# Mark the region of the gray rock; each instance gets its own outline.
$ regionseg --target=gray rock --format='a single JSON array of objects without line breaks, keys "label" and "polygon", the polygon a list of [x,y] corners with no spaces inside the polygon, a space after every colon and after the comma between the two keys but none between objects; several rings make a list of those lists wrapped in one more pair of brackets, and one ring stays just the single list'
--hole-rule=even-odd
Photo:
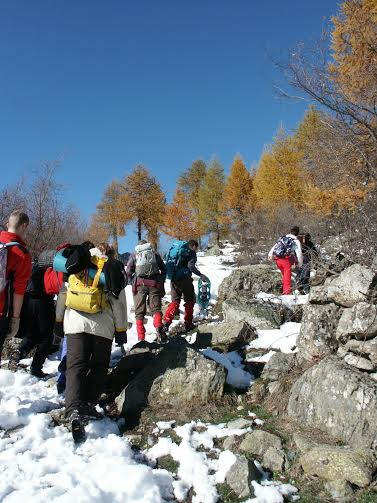
[{"label": "gray rock", "polygon": [[317,365],[310,368],[296,381],[291,390],[288,406],[288,415],[303,427],[318,428],[336,439],[341,440],[346,444],[368,448],[377,446],[377,383],[368,374],[360,372],[335,356],[330,356],[325,358]]},{"label": "gray rock", "polygon": [[295,432],[293,435],[293,441],[295,444],[297,448],[300,453],[304,453],[309,451],[313,448],[317,446],[317,444],[313,441],[307,437],[299,433]]},{"label": "gray rock", "polygon": [[270,382],[267,387],[268,387],[268,392],[271,394],[278,393],[281,388],[281,383],[278,381],[272,381],[274,382]]},{"label": "gray rock", "polygon": [[239,418],[228,422],[227,426],[229,430],[230,429],[239,429],[246,428],[252,426],[253,422],[252,420],[244,418]]},{"label": "gray rock", "polygon": [[255,299],[250,299],[244,295],[236,297],[230,298],[223,303],[223,309],[226,322],[239,321],[246,321],[255,329],[270,329],[279,328],[283,320],[282,313],[279,306]]},{"label": "gray rock", "polygon": [[232,435],[230,436],[225,438],[225,439],[223,442],[223,450],[229,450],[233,452],[235,450],[238,443],[239,436]]},{"label": "gray rock", "polygon": [[249,298],[251,298],[260,292],[280,294],[281,290],[281,274],[273,266],[262,264],[255,265],[250,265],[241,267],[237,269],[220,284],[219,291],[219,299],[222,301],[232,297],[236,297],[241,293],[247,294]]},{"label": "gray rock", "polygon": [[300,332],[297,341],[297,346],[300,356],[307,360],[324,356],[335,352],[338,348],[338,342],[335,335],[339,319],[342,313],[342,309],[335,304],[317,305],[309,304],[305,307]]},{"label": "gray rock", "polygon": [[181,338],[176,341],[164,346],[163,350],[138,374],[115,400],[119,414],[123,415],[130,425],[136,419],[136,424],[142,409],[149,405],[161,407],[162,403],[164,407],[168,406],[181,407],[191,402],[199,403],[205,403],[222,397],[227,373],[224,367],[211,360],[207,359],[199,352],[193,349]]},{"label": "gray rock", "polygon": [[377,336],[377,307],[373,304],[366,302],[361,302],[354,305],[352,308],[344,309],[337,328],[336,335],[337,339],[344,343],[348,341],[349,339],[354,338],[361,340],[370,339]]},{"label": "gray rock", "polygon": [[376,365],[374,364],[369,360],[359,355],[355,355],[350,353],[344,357],[344,361],[348,364],[353,366],[360,370],[367,371],[371,371],[376,370]]},{"label": "gray rock", "polygon": [[284,451],[277,449],[274,447],[269,447],[265,453],[262,460],[262,466],[267,469],[273,472],[283,472],[285,468],[286,458]]},{"label": "gray rock", "polygon": [[376,273],[367,267],[358,264],[354,264],[341,272],[339,276],[327,278],[324,285],[332,288],[329,289],[330,300],[344,307],[350,307],[359,302],[365,301],[368,296],[373,292],[376,279]]},{"label": "gray rock", "polygon": [[369,358],[372,363],[377,364],[377,338],[371,340],[352,340],[348,341],[344,347],[344,350]]},{"label": "gray rock", "polygon": [[204,252],[205,257],[206,256],[219,256],[223,255],[223,253],[219,246],[216,244],[215,244],[211,246]]},{"label": "gray rock", "polygon": [[254,430],[254,431],[247,433],[244,438],[240,445],[240,450],[251,454],[257,456],[262,457],[269,447],[273,447],[280,450],[282,449],[282,444],[281,439],[277,436],[271,433],[260,430]]},{"label": "gray rock", "polygon": [[366,449],[355,449],[336,446],[321,445],[314,448],[301,456],[300,463],[305,473],[312,476],[317,476],[326,480],[332,481],[343,480],[360,487],[365,487],[369,485],[373,479],[373,475],[377,467],[377,460],[372,450]]},{"label": "gray rock", "polygon": [[252,460],[248,460],[245,456],[237,456],[236,462],[232,465],[225,478],[225,481],[234,492],[241,498],[253,497],[254,493],[251,481],[259,481],[261,477],[260,473]]},{"label": "gray rock", "polygon": [[256,338],[258,337],[255,331],[247,321],[233,321],[218,324],[206,324],[199,326],[195,346],[199,345],[204,348],[211,346],[219,349],[223,351],[233,351],[241,348]]},{"label": "gray rock", "polygon": [[278,381],[280,377],[290,371],[295,365],[295,354],[290,353],[286,353],[276,352],[270,359],[266,364],[261,375],[262,379],[269,382]]},{"label": "gray rock", "polygon": [[333,481],[329,481],[325,482],[324,487],[328,494],[335,500],[344,501],[353,495],[353,490],[351,485],[347,481],[341,480],[337,480]]}]

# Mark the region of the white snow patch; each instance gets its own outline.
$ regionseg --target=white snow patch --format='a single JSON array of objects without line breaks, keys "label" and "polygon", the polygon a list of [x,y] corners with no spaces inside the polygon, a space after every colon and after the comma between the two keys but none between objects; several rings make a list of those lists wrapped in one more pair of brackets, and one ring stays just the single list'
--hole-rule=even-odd
[{"label": "white snow patch", "polygon": [[224,353],[220,353],[210,348],[206,348],[208,349],[202,350],[202,354],[207,357],[213,360],[222,365],[227,369],[228,373],[226,381],[227,383],[236,388],[243,389],[249,387],[253,380],[253,376],[248,372],[243,369],[242,359],[237,352]]},{"label": "white snow patch", "polygon": [[249,349],[267,349],[269,350],[274,349],[282,351],[284,353],[290,353],[294,352],[301,325],[300,323],[289,322],[282,325],[279,329],[263,330],[257,330],[258,338],[252,341],[248,346]]}]

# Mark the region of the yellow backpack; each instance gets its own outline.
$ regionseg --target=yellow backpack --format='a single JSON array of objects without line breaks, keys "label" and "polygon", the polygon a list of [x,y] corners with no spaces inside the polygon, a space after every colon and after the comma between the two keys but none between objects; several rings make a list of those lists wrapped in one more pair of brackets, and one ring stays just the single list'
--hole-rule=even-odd
[{"label": "yellow backpack", "polygon": [[88,268],[79,273],[70,275],[68,281],[68,287],[66,301],[66,306],[72,309],[86,313],[93,314],[100,312],[108,305],[103,286],[99,285],[100,276],[107,258],[102,258],[94,256],[90,259],[97,267],[97,271],[95,276],[92,280],[88,274]]}]

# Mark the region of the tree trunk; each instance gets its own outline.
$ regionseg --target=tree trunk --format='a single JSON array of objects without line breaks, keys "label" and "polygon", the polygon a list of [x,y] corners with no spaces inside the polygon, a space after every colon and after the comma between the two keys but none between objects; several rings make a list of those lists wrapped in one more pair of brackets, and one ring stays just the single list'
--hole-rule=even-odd
[{"label": "tree trunk", "polygon": [[142,223],[140,218],[139,217],[137,222],[138,236],[138,240],[140,241],[142,238]]},{"label": "tree trunk", "polygon": [[113,241],[115,253],[115,258],[117,258],[117,260],[119,255],[118,244],[118,235],[116,230],[113,235]]}]

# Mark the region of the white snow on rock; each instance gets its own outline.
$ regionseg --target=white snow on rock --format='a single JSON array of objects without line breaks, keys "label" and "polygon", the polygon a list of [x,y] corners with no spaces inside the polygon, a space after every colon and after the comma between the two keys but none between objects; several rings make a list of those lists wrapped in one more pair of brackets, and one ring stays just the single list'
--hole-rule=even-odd
[{"label": "white snow on rock", "polygon": [[257,357],[247,360],[251,361],[261,361],[266,362],[273,354],[273,349],[278,350],[284,353],[291,353],[296,351],[296,343],[300,330],[301,324],[299,323],[289,322],[282,325],[279,329],[263,330],[257,330],[258,338],[254,340],[248,345],[248,349],[265,349],[270,351],[268,355],[263,355],[263,360]]},{"label": "white snow on rock", "polygon": [[228,372],[226,382],[232,386],[241,389],[249,387],[253,380],[253,376],[248,372],[243,369],[242,359],[240,355],[236,352],[220,353],[210,348],[206,348],[208,349],[202,350],[202,354],[208,358],[212,359],[226,368]]}]

